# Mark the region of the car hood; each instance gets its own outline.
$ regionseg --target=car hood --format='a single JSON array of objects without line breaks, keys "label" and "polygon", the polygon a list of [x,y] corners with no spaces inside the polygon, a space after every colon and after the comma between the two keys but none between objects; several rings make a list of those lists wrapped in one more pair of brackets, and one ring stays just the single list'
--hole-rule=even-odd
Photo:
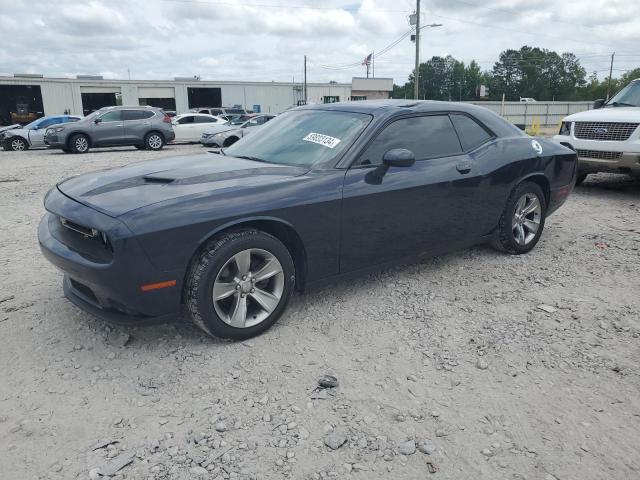
[{"label": "car hood", "polygon": [[621,122],[625,122],[640,123],[640,108],[636,107],[608,107],[604,108],[576,113],[568,116],[562,120],[566,122]]},{"label": "car hood", "polygon": [[15,124],[13,125],[0,127],[0,133],[4,132],[9,130],[22,129],[22,125],[20,124]]},{"label": "car hood", "polygon": [[220,190],[236,191],[240,196],[242,190],[282,182],[306,173],[310,168],[265,163],[210,153],[200,155],[184,156],[136,163],[120,168],[76,176],[61,182],[57,187],[64,195],[110,216],[117,217],[133,210],[168,200]]}]

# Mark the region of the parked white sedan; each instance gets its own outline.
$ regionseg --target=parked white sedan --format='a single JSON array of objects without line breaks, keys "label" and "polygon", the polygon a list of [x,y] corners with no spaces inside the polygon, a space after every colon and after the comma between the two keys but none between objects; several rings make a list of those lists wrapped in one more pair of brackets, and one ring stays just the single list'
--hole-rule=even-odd
[{"label": "parked white sedan", "polygon": [[227,122],[225,119],[206,114],[192,113],[178,115],[172,119],[172,123],[176,142],[195,142],[199,141],[203,132],[215,125],[221,125]]}]

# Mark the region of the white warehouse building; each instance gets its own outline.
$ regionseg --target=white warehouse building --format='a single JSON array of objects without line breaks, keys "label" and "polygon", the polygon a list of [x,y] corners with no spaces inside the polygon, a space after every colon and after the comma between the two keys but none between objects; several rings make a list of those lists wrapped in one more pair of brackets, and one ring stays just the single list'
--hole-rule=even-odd
[{"label": "white warehouse building", "polygon": [[[112,105],[136,106],[141,105],[150,105],[181,113],[197,107],[240,107],[257,112],[268,113],[278,113],[304,102],[304,87],[301,83],[285,82],[248,82],[200,80],[196,78],[177,78],[173,80],[125,80],[107,79],[97,76],[78,76],[74,78],[48,78],[34,74],[16,74],[12,76],[0,76],[0,124],[24,123],[45,115],[69,114],[86,115],[99,108]],[[339,101],[359,100],[379,98],[390,98],[393,87],[393,80],[389,78],[353,78],[352,83],[307,83],[307,103],[331,103]]]}]

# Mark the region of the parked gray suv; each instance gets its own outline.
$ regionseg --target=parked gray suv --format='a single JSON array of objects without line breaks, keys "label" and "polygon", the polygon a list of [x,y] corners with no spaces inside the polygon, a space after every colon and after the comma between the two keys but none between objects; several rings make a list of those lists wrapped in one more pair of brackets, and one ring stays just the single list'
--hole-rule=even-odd
[{"label": "parked gray suv", "polygon": [[45,134],[44,141],[50,148],[58,148],[68,153],[87,153],[91,147],[124,146],[134,146],[140,149],[161,150],[165,143],[173,141],[175,137],[171,122],[171,118],[158,108],[150,107],[106,107],[92,113],[78,122],[61,125],[56,127],[48,128]]}]

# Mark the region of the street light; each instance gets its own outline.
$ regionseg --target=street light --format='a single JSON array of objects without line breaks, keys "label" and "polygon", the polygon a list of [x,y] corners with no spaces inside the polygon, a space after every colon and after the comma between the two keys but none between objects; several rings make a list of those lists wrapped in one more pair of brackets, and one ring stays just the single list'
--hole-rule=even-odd
[{"label": "street light", "polygon": [[[420,0],[417,0],[416,4],[415,25],[416,23],[415,45],[416,43],[415,60],[414,87],[414,98],[418,101],[419,93],[418,87],[419,71],[419,58],[420,36],[420,32],[421,28],[430,27],[438,27],[443,25],[434,23],[427,25],[423,27],[420,26]],[[410,17],[410,23],[414,20]]]}]

